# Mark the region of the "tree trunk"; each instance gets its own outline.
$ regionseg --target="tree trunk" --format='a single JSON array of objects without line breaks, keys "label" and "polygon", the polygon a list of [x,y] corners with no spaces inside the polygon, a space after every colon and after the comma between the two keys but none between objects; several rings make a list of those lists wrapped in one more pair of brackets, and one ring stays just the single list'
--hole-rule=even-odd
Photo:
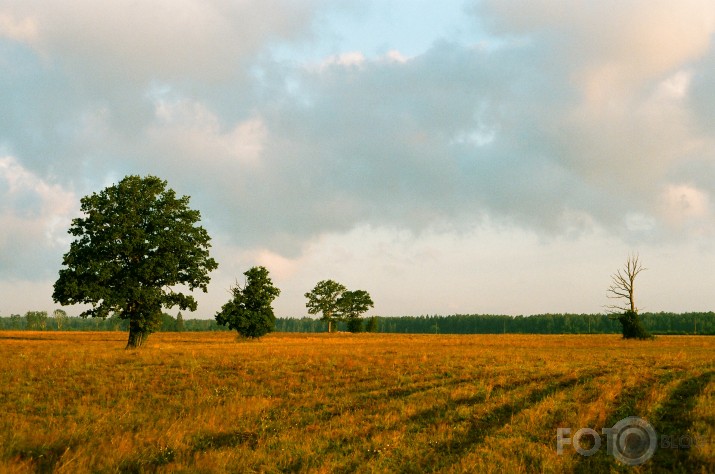
[{"label": "tree trunk", "polygon": [[139,324],[133,320],[130,320],[129,331],[129,336],[127,345],[125,349],[136,349],[140,348],[145,341],[148,336],[148,332],[142,328],[141,328]]}]

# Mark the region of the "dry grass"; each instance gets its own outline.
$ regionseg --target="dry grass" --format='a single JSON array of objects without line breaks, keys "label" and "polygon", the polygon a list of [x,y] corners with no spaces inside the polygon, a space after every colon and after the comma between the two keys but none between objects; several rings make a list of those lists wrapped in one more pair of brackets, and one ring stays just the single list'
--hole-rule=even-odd
[{"label": "dry grass", "polygon": [[[125,333],[0,332],[0,472],[422,472],[429,471],[452,472],[715,472],[715,337],[665,337],[643,342],[625,341],[614,335],[551,336],[543,335],[326,335],[273,334],[258,342],[237,342],[234,333],[167,333],[151,335],[146,349],[125,352]],[[602,429],[631,414],[649,420],[659,434],[698,437],[700,442],[691,449],[659,449],[651,461],[634,469],[620,465],[602,449],[594,457],[581,457],[569,445],[562,456],[556,454],[557,427]]]}]

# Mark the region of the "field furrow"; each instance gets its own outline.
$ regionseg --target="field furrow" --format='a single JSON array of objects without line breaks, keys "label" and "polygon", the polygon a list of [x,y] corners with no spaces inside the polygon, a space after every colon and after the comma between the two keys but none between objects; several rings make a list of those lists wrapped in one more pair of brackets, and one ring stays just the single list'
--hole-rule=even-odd
[{"label": "field furrow", "polygon": [[[715,430],[715,338],[670,335],[651,341],[625,341],[614,335],[539,336],[503,335],[478,336],[418,335],[272,334],[257,342],[238,342],[231,333],[164,333],[152,335],[146,348],[138,351],[124,351],[124,333],[0,332],[0,472],[597,472],[712,472],[715,468],[713,437]],[[589,428],[598,433],[631,415],[646,419],[657,433],[658,450],[643,466],[628,467],[606,452],[606,435],[600,435],[602,446],[588,457],[577,454],[572,439],[580,428]],[[557,454],[557,429],[570,428],[570,442]],[[589,450],[597,440],[585,436],[578,446]]]}]

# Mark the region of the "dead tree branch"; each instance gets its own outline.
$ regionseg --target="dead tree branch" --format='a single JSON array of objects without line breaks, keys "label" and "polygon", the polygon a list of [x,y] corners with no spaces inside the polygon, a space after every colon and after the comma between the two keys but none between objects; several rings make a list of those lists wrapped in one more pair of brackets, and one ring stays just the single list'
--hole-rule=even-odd
[{"label": "dead tree branch", "polygon": [[639,312],[635,304],[634,291],[634,283],[637,275],[646,269],[643,267],[637,254],[629,256],[624,267],[611,276],[612,282],[607,291],[607,297],[611,299],[624,300],[619,304],[607,305],[606,309],[613,314],[629,311],[636,313]]}]

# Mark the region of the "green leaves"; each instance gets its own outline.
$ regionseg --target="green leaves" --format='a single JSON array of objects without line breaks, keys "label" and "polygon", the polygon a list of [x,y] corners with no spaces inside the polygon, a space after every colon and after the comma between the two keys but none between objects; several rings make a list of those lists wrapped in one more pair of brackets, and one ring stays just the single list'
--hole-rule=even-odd
[{"label": "green leaves", "polygon": [[345,291],[340,297],[337,302],[338,311],[342,318],[346,319],[357,318],[362,314],[369,310],[374,304],[368,292],[361,290],[356,290],[354,291]]},{"label": "green leaves", "polygon": [[361,315],[374,305],[369,293],[363,290],[350,291],[343,285],[332,280],[324,280],[317,283],[315,287],[312,291],[305,294],[305,297],[309,300],[306,304],[309,314],[323,313],[321,319],[328,322],[330,332],[332,329],[332,322],[336,320],[347,321],[351,329],[361,326],[356,322]]},{"label": "green leaves", "polygon": [[136,322],[131,327],[148,330],[162,307],[178,306],[182,309],[196,309],[196,302],[193,297],[168,289],[183,285],[192,290],[199,288],[205,292],[210,279],[209,273],[218,267],[217,262],[209,256],[210,238],[205,229],[198,225],[200,213],[188,207],[189,198],[185,196],[178,198],[173,190],[167,188],[167,182],[153,176],[127,176],[117,184],[81,199],[81,209],[85,216],[73,220],[69,233],[76,237],[63,259],[63,267],[54,286],[53,300],[63,305],[83,303],[92,305],[92,309],[84,312],[83,316],[105,317],[110,313],[117,313],[121,318]]},{"label": "green leaves", "polygon": [[223,306],[220,312],[216,314],[215,318],[218,324],[227,325],[230,329],[235,330],[242,336],[250,338],[258,338],[272,331],[275,326],[275,317],[272,307],[273,300],[279,296],[280,290],[274,286],[266,268],[261,265],[250,269],[244,273],[246,280],[243,289],[237,284],[232,290],[233,298]]},{"label": "green leaves", "polygon": [[309,300],[306,304],[309,314],[313,314],[322,313],[322,319],[329,322],[337,315],[337,300],[347,289],[345,286],[332,280],[323,280],[318,282],[312,291],[305,294],[305,297]]}]

